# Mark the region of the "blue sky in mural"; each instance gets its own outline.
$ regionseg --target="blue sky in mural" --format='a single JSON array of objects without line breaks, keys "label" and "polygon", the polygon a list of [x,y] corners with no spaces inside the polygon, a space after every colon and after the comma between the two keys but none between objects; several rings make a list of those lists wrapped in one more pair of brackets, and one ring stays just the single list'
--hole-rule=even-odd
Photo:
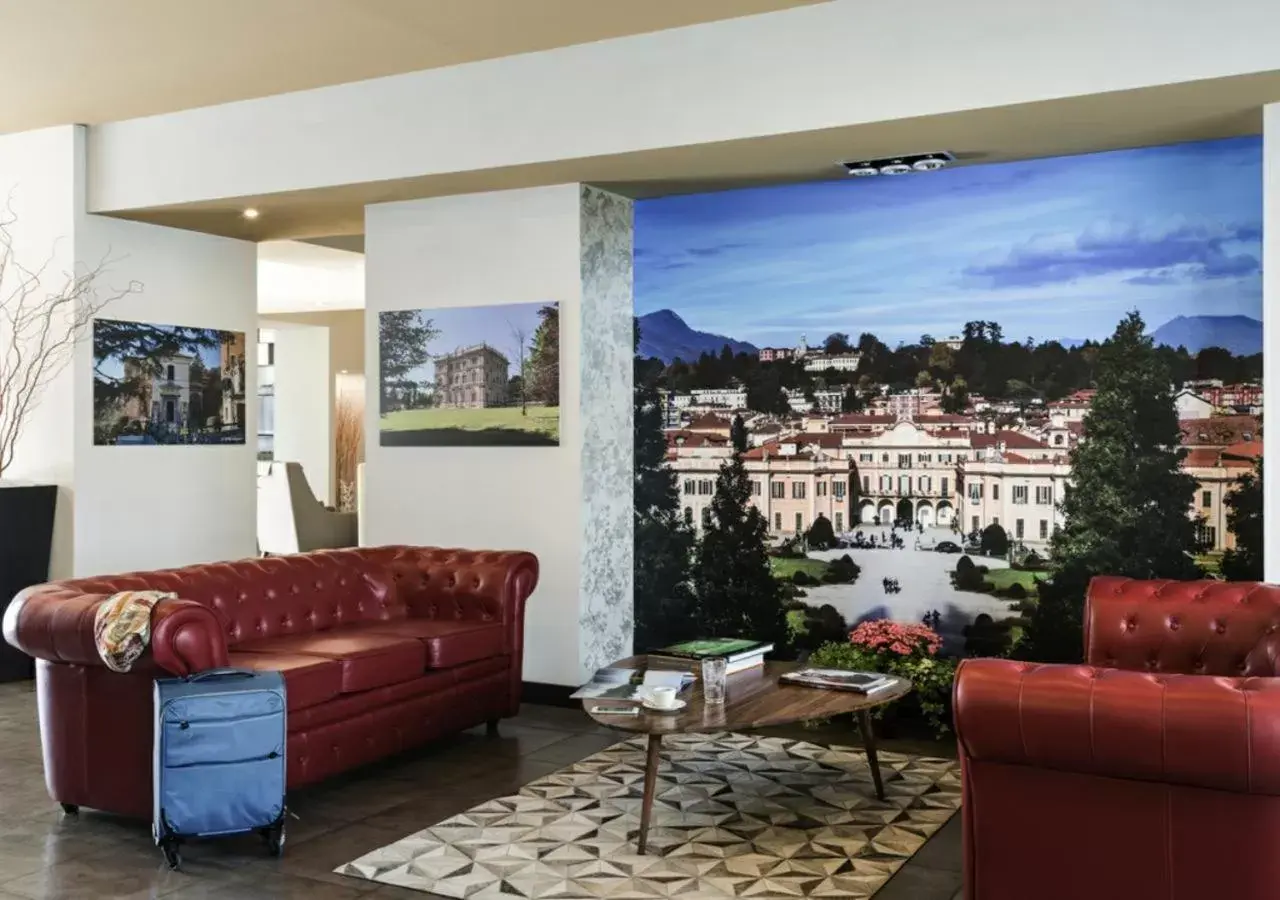
[{"label": "blue sky in mural", "polygon": [[1126,311],[1137,308],[1152,331],[1177,316],[1239,315],[1261,320],[1261,138],[1244,138],[991,165],[965,166],[937,173],[806,184],[647,200],[636,205],[636,313],[673,309],[692,327],[765,346],[794,344],[803,332],[813,344],[832,332],[873,333],[887,343],[958,334],[968,319],[999,321],[1007,338],[1104,339]]},{"label": "blue sky in mural", "polygon": [[[551,302],[538,302],[486,306],[430,308],[417,311],[421,322],[430,322],[440,333],[427,349],[433,356],[446,354],[484,343],[506,356],[512,367],[511,374],[516,374],[519,362],[519,343],[516,332],[522,332],[527,348],[541,320],[537,311],[544,306],[556,304]],[[406,379],[419,382],[434,380],[434,362],[430,362],[409,372]]]}]

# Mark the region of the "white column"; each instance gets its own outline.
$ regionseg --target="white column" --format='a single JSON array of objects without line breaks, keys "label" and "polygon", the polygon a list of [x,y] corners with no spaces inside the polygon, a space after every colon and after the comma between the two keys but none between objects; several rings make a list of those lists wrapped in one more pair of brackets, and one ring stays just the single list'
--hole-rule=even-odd
[{"label": "white column", "polygon": [[[630,212],[627,201],[572,185],[374,205],[366,209],[366,461],[362,524],[368,544],[402,543],[532,551],[541,559],[540,585],[528,602],[525,624],[525,680],[566,685],[580,682],[589,664],[630,651],[632,620],[632,498]],[[560,443],[558,447],[381,447],[379,437],[378,314],[392,310],[539,302],[560,303]]]},{"label": "white column", "polygon": [[1264,106],[1263,183],[1264,212],[1262,265],[1264,304],[1264,422],[1272,426],[1264,430],[1264,575],[1269,582],[1280,582],[1280,461],[1277,457],[1280,447],[1275,428],[1280,421],[1280,102]]},{"label": "white column", "polygon": [[336,505],[334,482],[336,383],[331,357],[330,328],[262,319],[262,326],[271,328],[275,336],[274,365],[275,387],[275,429],[273,447],[273,459],[300,463],[315,498],[327,505]]}]

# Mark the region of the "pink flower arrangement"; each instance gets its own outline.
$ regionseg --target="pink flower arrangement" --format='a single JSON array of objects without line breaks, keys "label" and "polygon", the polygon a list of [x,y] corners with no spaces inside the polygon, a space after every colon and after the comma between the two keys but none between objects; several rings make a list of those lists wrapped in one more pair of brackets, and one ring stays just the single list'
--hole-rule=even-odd
[{"label": "pink flower arrangement", "polygon": [[875,652],[886,651],[904,656],[919,652],[932,656],[938,652],[941,646],[941,638],[934,630],[922,624],[909,624],[882,619],[863,622],[854,629],[849,637],[851,643]]}]

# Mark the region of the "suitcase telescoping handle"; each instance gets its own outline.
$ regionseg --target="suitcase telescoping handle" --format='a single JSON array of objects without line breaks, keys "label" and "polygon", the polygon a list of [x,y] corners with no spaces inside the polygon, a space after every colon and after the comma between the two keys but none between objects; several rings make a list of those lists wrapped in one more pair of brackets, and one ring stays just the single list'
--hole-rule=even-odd
[{"label": "suitcase telescoping handle", "polygon": [[256,671],[229,667],[223,667],[206,670],[186,676],[185,680],[191,683],[213,679],[226,680],[237,678],[253,678],[258,674]]}]

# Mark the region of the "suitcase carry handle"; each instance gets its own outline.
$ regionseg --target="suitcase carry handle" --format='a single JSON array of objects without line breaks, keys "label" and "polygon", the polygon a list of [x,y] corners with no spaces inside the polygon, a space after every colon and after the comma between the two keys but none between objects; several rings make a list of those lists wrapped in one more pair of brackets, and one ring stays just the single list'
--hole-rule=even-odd
[{"label": "suitcase carry handle", "polygon": [[230,667],[222,667],[202,671],[191,675],[185,676],[183,680],[192,683],[217,678],[252,678],[257,676],[257,671]]}]

